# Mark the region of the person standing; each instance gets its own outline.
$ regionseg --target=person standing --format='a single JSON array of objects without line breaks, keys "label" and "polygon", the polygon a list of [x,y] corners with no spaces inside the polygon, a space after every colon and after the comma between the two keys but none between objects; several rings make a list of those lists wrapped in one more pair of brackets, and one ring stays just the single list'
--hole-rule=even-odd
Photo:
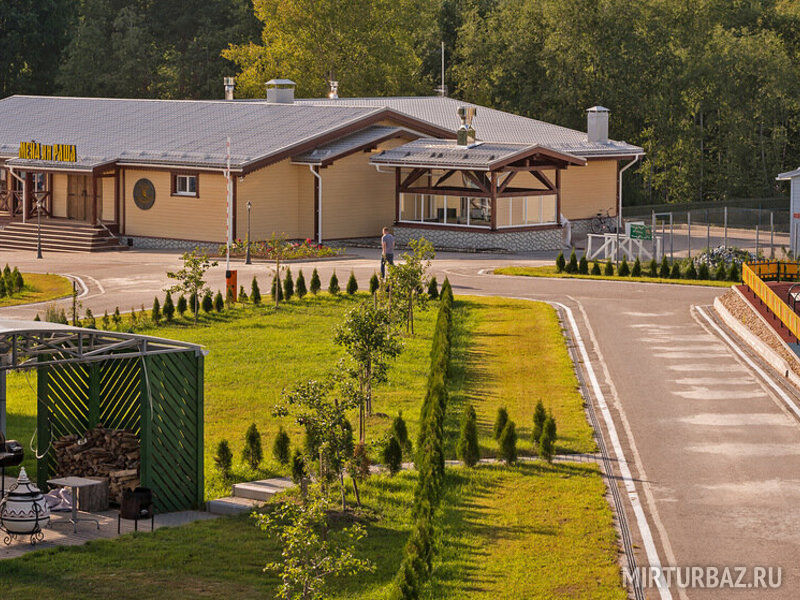
[{"label": "person standing", "polygon": [[382,255],[381,260],[381,277],[385,279],[385,274],[386,264],[394,265],[393,259],[394,255],[395,239],[393,235],[390,232],[388,227],[384,227],[382,231],[383,233],[381,240]]}]

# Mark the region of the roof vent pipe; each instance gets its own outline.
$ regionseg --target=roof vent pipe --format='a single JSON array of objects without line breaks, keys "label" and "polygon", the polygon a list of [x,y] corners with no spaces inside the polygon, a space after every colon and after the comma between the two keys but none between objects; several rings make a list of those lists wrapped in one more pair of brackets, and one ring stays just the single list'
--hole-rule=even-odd
[{"label": "roof vent pipe", "polygon": [[607,143],[609,139],[608,136],[609,125],[608,123],[610,111],[606,108],[601,106],[595,106],[587,109],[587,133],[588,141],[592,143]]},{"label": "roof vent pipe", "polygon": [[272,79],[266,83],[267,92],[266,99],[268,103],[290,104],[294,103],[295,82],[288,79]]},{"label": "roof vent pipe", "polygon": [[457,142],[458,146],[468,147],[474,145],[476,141],[476,135],[475,130],[472,126],[472,122],[476,112],[476,107],[458,107],[458,114],[461,119],[462,123],[457,132]]},{"label": "roof vent pipe", "polygon": [[329,90],[328,99],[339,99],[338,93],[338,89],[339,85],[338,81],[334,80],[329,80]]},{"label": "roof vent pipe", "polygon": [[225,100],[234,100],[234,93],[235,81],[234,77],[224,77]]}]

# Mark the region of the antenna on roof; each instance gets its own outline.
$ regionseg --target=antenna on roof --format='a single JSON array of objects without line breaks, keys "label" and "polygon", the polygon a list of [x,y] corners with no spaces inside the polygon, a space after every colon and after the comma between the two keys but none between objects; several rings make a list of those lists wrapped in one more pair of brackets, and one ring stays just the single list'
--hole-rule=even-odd
[{"label": "antenna on roof", "polygon": [[445,84],[445,43],[443,40],[441,43],[441,81],[440,86],[436,87],[436,92],[442,97],[446,97],[448,92],[447,87]]},{"label": "antenna on roof", "polygon": [[327,83],[329,87],[329,91],[328,96],[329,99],[338,99],[338,92],[339,82],[335,78],[335,74],[332,70],[329,71]]}]

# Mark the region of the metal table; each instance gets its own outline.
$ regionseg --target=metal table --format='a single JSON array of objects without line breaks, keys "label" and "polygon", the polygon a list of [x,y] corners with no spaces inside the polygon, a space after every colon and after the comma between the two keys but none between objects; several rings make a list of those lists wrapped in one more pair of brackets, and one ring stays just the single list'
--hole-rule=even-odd
[{"label": "metal table", "polygon": [[66,522],[72,523],[74,532],[77,533],[77,523],[80,521],[87,521],[94,522],[99,530],[100,527],[99,520],[89,517],[78,517],[78,494],[77,492],[79,488],[99,485],[97,480],[74,476],[66,477],[53,479],[46,481],[49,485],[61,487],[70,487],[72,491],[72,511],[71,518],[67,521],[57,521],[52,523],[56,524]]}]

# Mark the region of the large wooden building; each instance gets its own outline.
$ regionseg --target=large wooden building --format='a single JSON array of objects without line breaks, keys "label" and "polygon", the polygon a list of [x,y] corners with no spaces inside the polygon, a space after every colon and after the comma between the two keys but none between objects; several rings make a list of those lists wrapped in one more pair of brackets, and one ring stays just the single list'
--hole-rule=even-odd
[{"label": "large wooden building", "polygon": [[601,211],[616,215],[620,201],[620,167],[642,155],[642,148],[608,139],[608,111],[598,106],[588,110],[588,134],[445,97],[294,99],[291,81],[273,80],[266,100],[189,101],[13,96],[0,100],[0,220],[30,223],[39,211],[48,221],[98,226],[135,245],[154,247],[225,240],[227,228],[226,139],[230,139],[234,237],[244,238],[249,204],[252,239],[263,239],[275,232],[294,238],[328,241],[377,236],[384,225],[393,225],[400,241],[423,235],[440,247],[499,248],[522,251],[559,247],[563,220],[568,219],[578,228]]}]

